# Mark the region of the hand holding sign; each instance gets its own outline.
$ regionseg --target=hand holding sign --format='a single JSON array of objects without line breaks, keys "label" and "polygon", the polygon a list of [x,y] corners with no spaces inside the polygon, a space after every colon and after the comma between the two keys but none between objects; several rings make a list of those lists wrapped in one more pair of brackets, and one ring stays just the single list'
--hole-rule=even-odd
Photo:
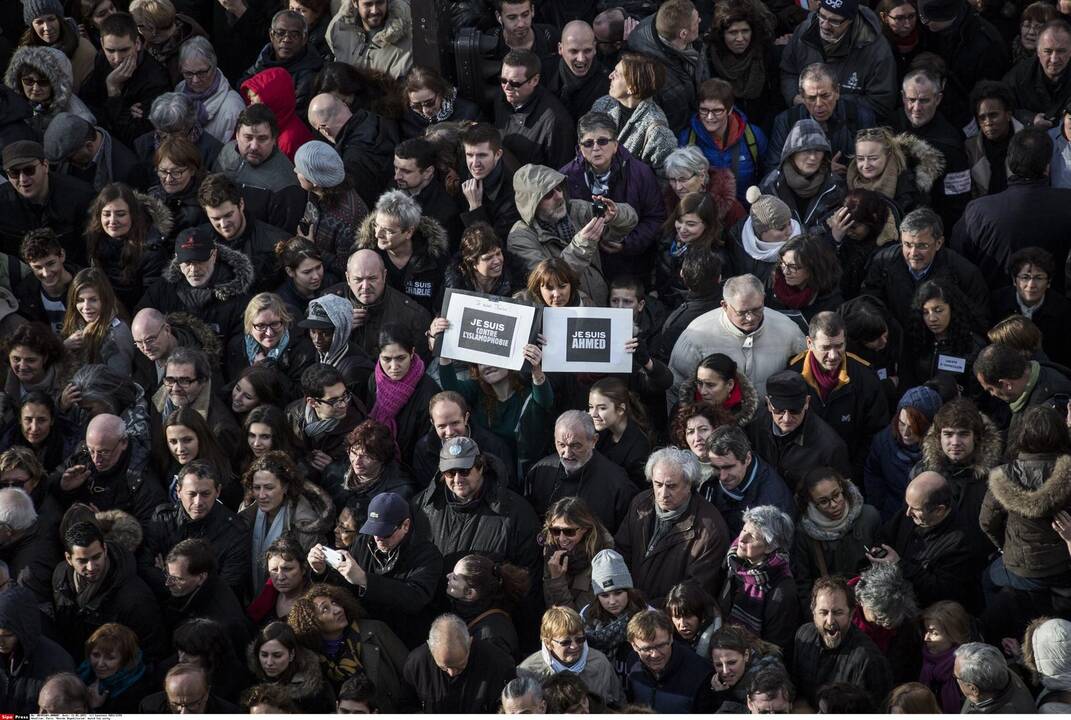
[{"label": "hand holding sign", "polygon": [[632,369],[632,358],[629,353],[636,348],[627,344],[632,332],[632,310],[624,309],[584,307],[566,308],[547,307],[543,312],[543,331],[548,340],[543,353],[542,369],[547,372],[582,372],[629,373]]},{"label": "hand holding sign", "polygon": [[450,289],[444,299],[443,318],[434,322],[431,327],[432,332],[441,330],[440,362],[444,358],[520,371],[526,359],[525,348],[534,320],[535,308],[500,298]]},{"label": "hand holding sign", "polygon": [[539,345],[531,344],[527,344],[524,348],[524,356],[526,361],[528,361],[531,367],[533,384],[540,385],[545,381],[545,375],[542,369],[542,350]]}]

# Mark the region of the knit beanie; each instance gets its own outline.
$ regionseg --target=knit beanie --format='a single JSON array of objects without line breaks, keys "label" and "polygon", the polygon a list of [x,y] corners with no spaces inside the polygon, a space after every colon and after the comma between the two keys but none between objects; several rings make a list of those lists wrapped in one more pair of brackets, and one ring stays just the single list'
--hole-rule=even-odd
[{"label": "knit beanie", "polygon": [[791,221],[791,211],[785,202],[773,195],[763,195],[757,186],[752,186],[747,189],[746,200],[751,203],[750,214],[753,229],[757,238],[769,230],[782,228]]},{"label": "knit beanie", "polygon": [[25,24],[29,26],[33,20],[46,15],[54,15],[60,19],[64,18],[64,13],[62,3],[58,0],[23,0],[23,15]]},{"label": "knit beanie", "polygon": [[332,188],[342,183],[345,177],[345,169],[341,158],[333,147],[321,141],[310,141],[303,144],[297,151],[294,159],[295,169],[317,187]]},{"label": "knit beanie", "polygon": [[941,397],[937,391],[925,386],[918,386],[907,390],[897,405],[897,413],[906,407],[911,407],[918,410],[931,422],[942,404]]},{"label": "knit beanie", "polygon": [[849,20],[855,17],[858,11],[858,0],[822,0],[820,5],[830,12],[838,16]]},{"label": "knit beanie", "polygon": [[606,592],[629,589],[634,587],[631,575],[622,555],[613,549],[604,549],[595,555],[590,563],[593,593],[597,595]]}]

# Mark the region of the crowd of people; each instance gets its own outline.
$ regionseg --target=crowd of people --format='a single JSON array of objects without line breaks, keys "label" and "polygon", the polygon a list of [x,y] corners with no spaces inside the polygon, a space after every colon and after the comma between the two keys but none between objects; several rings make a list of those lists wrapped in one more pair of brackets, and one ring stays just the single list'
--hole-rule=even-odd
[{"label": "crowd of people", "polygon": [[[769,713],[1055,713],[1071,711],[1071,346],[1064,323],[1071,310],[1071,6],[1064,0],[812,0],[443,0],[431,19],[407,0],[9,0],[0,6],[0,358],[0,710],[17,713]],[[631,310],[632,335],[611,340],[633,368],[627,375],[544,370],[545,332],[537,319],[520,369],[449,358],[447,299],[457,290],[511,307]]]}]

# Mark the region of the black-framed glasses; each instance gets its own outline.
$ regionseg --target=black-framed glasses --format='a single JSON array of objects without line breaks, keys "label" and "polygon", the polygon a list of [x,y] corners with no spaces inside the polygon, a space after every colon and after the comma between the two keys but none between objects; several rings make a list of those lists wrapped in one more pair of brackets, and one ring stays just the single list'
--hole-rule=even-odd
[{"label": "black-framed glasses", "polygon": [[726,114],[727,108],[722,107],[720,108],[709,108],[699,107],[697,113],[702,118],[714,119]]},{"label": "black-framed glasses", "polygon": [[269,323],[256,323],[252,324],[252,328],[258,332],[263,333],[268,333],[269,331],[274,334],[279,333],[282,329],[284,324],[280,319]]},{"label": "black-framed glasses", "polygon": [[816,506],[820,508],[827,508],[836,503],[839,503],[844,497],[842,492],[839,489],[834,491],[829,497],[820,497],[814,501]]},{"label": "black-framed glasses", "polygon": [[440,99],[437,95],[423,101],[414,101],[409,104],[409,107],[416,112],[420,112],[423,110],[429,110],[433,109]]},{"label": "black-framed glasses", "polygon": [[289,39],[298,40],[305,36],[305,32],[301,30],[289,30],[278,28],[274,28],[269,32],[273,38],[279,40]]},{"label": "black-framed glasses", "polygon": [[12,182],[16,182],[21,176],[32,177],[36,175],[39,165],[35,163],[31,165],[19,167],[15,167],[5,170],[6,174]]},{"label": "black-framed glasses", "polygon": [[1047,274],[1037,274],[1033,275],[1027,274],[1021,274],[1015,276],[1016,281],[1025,284],[1032,282],[1041,283],[1048,281],[1049,277]]},{"label": "black-framed glasses", "polygon": [[659,643],[647,646],[640,646],[634,643],[633,648],[637,654],[647,656],[653,655],[665,650],[667,648],[672,644],[672,640],[667,640]]},{"label": "black-framed glasses", "polygon": [[168,387],[181,386],[179,387],[187,388],[200,380],[196,377],[184,377],[164,376],[163,381],[164,385]]},{"label": "black-framed glasses", "polygon": [[177,169],[168,170],[157,168],[156,173],[161,180],[178,180],[188,172],[189,168],[186,167],[176,168]]},{"label": "black-framed glasses", "polygon": [[27,88],[36,86],[37,87],[50,87],[51,83],[46,79],[34,76],[26,75],[21,78],[21,84]]},{"label": "black-framed glasses", "polygon": [[590,149],[597,145],[600,147],[604,147],[617,140],[614,138],[601,137],[597,138],[590,138],[579,143],[582,148]]},{"label": "black-framed glasses", "polygon": [[206,68],[208,69],[193,71],[181,71],[181,75],[186,81],[190,81],[205,78],[209,75],[214,72],[215,68]]},{"label": "black-framed glasses", "polygon": [[344,394],[334,398],[314,398],[314,401],[318,403],[335,407],[342,407],[349,403],[351,397],[351,393],[347,391]]}]

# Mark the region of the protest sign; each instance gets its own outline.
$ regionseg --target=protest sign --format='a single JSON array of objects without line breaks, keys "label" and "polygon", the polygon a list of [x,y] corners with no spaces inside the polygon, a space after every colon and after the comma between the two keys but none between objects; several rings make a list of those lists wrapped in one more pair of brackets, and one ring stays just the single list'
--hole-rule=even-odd
[{"label": "protest sign", "polygon": [[519,370],[524,363],[523,347],[528,343],[535,314],[535,308],[498,297],[447,289],[443,303],[443,315],[450,323],[441,340],[440,356],[454,360]]},{"label": "protest sign", "polygon": [[583,372],[628,373],[632,371],[632,355],[624,350],[625,343],[633,336],[633,310],[592,307],[553,308],[548,307],[543,310],[542,333],[548,342],[543,349],[543,370],[547,372]]}]

